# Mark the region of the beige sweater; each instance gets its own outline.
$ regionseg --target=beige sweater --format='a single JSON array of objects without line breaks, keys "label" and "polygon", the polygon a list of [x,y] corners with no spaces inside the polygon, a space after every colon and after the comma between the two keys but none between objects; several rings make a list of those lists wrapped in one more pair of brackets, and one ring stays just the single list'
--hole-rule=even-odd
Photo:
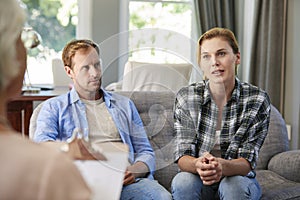
[{"label": "beige sweater", "polygon": [[23,138],[17,133],[2,134],[1,132],[0,137],[0,198],[8,200],[13,199],[31,200],[38,199],[45,200],[49,199],[53,200],[84,199],[91,199],[91,191],[86,184],[77,168],[69,158],[62,154],[49,148],[45,147]]}]

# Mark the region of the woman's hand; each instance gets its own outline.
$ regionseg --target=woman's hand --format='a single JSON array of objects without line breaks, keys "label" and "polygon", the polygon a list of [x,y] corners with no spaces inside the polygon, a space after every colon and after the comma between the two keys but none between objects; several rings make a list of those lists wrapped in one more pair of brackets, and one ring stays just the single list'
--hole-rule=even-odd
[{"label": "woman's hand", "polygon": [[203,156],[202,156],[195,160],[195,164],[196,170],[202,180],[204,185],[211,185],[215,183],[220,181],[222,177],[222,165],[217,158],[208,153],[204,153]]}]

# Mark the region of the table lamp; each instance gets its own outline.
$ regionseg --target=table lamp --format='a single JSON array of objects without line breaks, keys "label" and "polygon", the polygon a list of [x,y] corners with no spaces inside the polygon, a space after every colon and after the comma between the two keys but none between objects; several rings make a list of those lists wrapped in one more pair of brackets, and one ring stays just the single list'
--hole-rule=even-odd
[{"label": "table lamp", "polygon": [[[27,51],[36,47],[41,43],[41,37],[32,27],[28,26],[26,26],[25,28],[24,26],[21,36],[21,38]],[[28,79],[27,83],[24,76],[24,78],[22,92],[30,92],[35,93],[40,91],[40,88],[34,87],[32,87],[28,71],[27,67],[26,70],[25,76],[27,76],[27,81]]]}]

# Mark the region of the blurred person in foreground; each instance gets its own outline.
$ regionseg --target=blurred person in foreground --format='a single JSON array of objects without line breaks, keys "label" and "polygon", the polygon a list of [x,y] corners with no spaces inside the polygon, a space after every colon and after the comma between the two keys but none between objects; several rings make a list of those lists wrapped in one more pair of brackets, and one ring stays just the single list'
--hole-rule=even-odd
[{"label": "blurred person in foreground", "polygon": [[0,0],[0,95],[0,158],[1,162],[0,167],[0,199],[39,199],[48,200],[91,199],[91,192],[78,170],[71,159],[65,155],[61,153],[35,143],[22,137],[20,133],[18,133],[12,129],[7,119],[7,102],[12,98],[21,94],[21,90],[26,66],[26,50],[21,39],[21,34],[25,20],[25,12],[20,6],[19,2],[15,0]]},{"label": "blurred person in foreground", "polygon": [[270,117],[270,101],[266,92],[252,85],[241,81],[236,77],[237,67],[240,63],[240,54],[238,44],[232,31],[224,28],[214,28],[204,33],[200,38],[198,44],[198,63],[204,74],[205,78],[203,82],[195,83],[181,89],[176,96],[174,110],[176,144],[175,159],[181,171],[174,178],[172,182],[172,194],[174,199],[205,199],[261,199],[261,188],[255,177],[255,169],[259,151],[267,135]]},{"label": "blurred person in foreground", "polygon": [[105,143],[123,143],[129,146],[129,157],[128,164],[123,183],[120,199],[139,199],[143,200],[152,199],[158,200],[162,199],[171,199],[171,194],[152,177],[155,170],[155,156],[144,128],[143,123],[133,102],[128,98],[115,93],[105,91],[101,86],[102,75],[100,57],[100,50],[97,44],[90,40],[84,39],[80,40],[72,40],[64,47],[62,57],[67,75],[72,79],[74,87],[68,93],[49,99],[44,102],[37,119],[36,128],[34,139],[37,142],[43,142],[51,145],[60,141],[65,142],[72,138],[73,131],[78,129],[83,138],[88,138],[89,142],[95,145]]}]

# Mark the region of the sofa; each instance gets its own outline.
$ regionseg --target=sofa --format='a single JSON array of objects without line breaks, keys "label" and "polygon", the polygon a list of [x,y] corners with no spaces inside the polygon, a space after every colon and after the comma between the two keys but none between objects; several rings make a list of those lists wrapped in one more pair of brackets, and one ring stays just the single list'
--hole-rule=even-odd
[{"label": "sofa", "polygon": [[[272,105],[269,130],[268,134],[262,147],[260,152],[256,170],[258,180],[262,188],[262,199],[270,200],[271,199],[277,200],[282,199],[300,199],[300,150],[289,151],[289,144],[285,122],[276,108]],[[173,92],[164,91],[160,92],[139,91],[129,92],[120,91],[119,93],[132,99],[136,106],[143,121],[148,136],[156,155],[156,159],[157,169],[155,173],[155,177],[161,185],[170,191],[171,181],[178,171],[178,167],[174,162],[173,154],[174,150],[173,112],[173,106],[175,95]]]}]

